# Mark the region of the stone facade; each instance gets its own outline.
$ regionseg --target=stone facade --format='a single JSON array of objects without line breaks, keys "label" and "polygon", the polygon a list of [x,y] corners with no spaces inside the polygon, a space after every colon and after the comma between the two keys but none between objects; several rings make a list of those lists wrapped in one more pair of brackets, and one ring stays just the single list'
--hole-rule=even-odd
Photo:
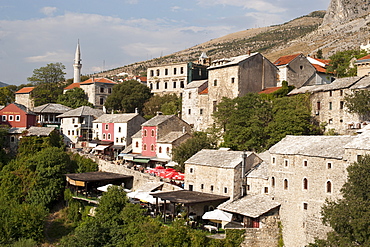
[{"label": "stone facade", "polygon": [[163,66],[151,67],[147,69],[147,85],[151,90],[152,93],[157,94],[172,94],[181,95],[184,89],[191,81],[196,80],[200,80],[207,79],[207,65],[198,64],[190,62],[182,63],[165,65]]},{"label": "stone facade", "polygon": [[25,87],[15,92],[15,103],[17,103],[23,105],[27,108],[31,110],[33,110],[34,106],[34,100],[32,99],[32,95],[31,95],[34,88],[35,87]]},{"label": "stone facade", "polygon": [[355,64],[357,67],[357,76],[361,76],[360,77],[364,76],[368,76],[370,73],[370,55],[368,55],[366,56],[361,58],[356,61]]}]

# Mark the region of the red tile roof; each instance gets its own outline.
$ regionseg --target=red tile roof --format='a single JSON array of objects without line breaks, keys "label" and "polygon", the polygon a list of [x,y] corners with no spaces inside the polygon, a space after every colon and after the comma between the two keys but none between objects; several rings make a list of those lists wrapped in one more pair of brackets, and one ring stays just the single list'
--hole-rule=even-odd
[{"label": "red tile roof", "polygon": [[73,83],[68,86],[63,89],[66,90],[72,89],[78,87],[76,88],[80,88],[80,83]]},{"label": "red tile roof", "polygon": [[298,56],[302,54],[293,54],[295,55],[291,55],[283,56],[277,59],[274,63],[274,65],[278,66],[283,65],[289,64],[290,62]]},{"label": "red tile roof", "polygon": [[272,88],[267,88],[263,90],[260,92],[258,93],[261,94],[269,94],[274,92],[280,89],[282,87],[270,87]]},{"label": "red tile roof", "polygon": [[105,78],[91,78],[85,81],[80,83],[81,85],[85,84],[89,84],[95,82],[105,83],[112,84],[117,84],[117,83],[109,79]]},{"label": "red tile roof", "polygon": [[321,66],[316,64],[312,64],[315,68],[317,72],[326,73],[326,69],[325,68]]},{"label": "red tile roof", "polygon": [[314,59],[325,64],[326,65],[330,65],[330,61],[332,60],[328,60],[315,58]]},{"label": "red tile roof", "polygon": [[201,92],[198,94],[208,94],[208,87]]},{"label": "red tile roof", "polygon": [[358,59],[357,61],[370,59],[370,54],[368,55],[367,55],[363,57]]},{"label": "red tile roof", "polygon": [[25,93],[29,93],[36,87],[25,87],[21,89],[14,93],[18,94]]}]

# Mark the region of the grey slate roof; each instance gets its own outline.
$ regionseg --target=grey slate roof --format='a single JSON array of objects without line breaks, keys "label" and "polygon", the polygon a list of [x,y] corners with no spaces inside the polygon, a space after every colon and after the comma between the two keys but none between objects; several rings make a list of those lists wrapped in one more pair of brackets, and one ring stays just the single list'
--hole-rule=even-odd
[{"label": "grey slate roof", "polygon": [[342,159],[344,154],[344,148],[346,144],[352,141],[353,136],[294,136],[288,135],[283,139],[279,142],[270,148],[269,151],[272,154],[298,155],[317,157],[331,158],[338,159]]},{"label": "grey slate roof", "polygon": [[131,136],[132,140],[134,138],[141,138],[142,137],[141,132],[141,130],[139,130],[139,131],[135,133],[135,134]]},{"label": "grey slate roof", "polygon": [[345,146],[346,149],[351,149],[366,150],[370,150],[370,132],[369,130],[365,130],[362,134],[356,135],[358,136],[353,137],[353,140],[347,144]]},{"label": "grey slate roof", "polygon": [[356,84],[364,77],[359,77],[355,76],[357,77],[349,77],[336,79],[336,80],[329,84],[319,85],[308,86],[304,86],[300,88],[293,89],[288,95],[300,94],[308,92],[309,93],[321,92],[340,89],[349,88],[355,84],[356,82]]},{"label": "grey slate roof", "polygon": [[175,117],[175,115],[158,115],[154,117],[147,121],[142,124],[142,126],[157,126],[162,123],[173,117]]},{"label": "grey slate roof", "polygon": [[166,135],[158,140],[157,142],[160,143],[172,143],[177,140],[183,136],[188,135],[190,136],[190,134],[186,133],[181,132],[183,131],[173,131],[175,132],[171,132]]},{"label": "grey slate roof", "polygon": [[55,128],[45,127],[36,127],[32,126],[26,131],[28,131],[27,136],[49,136],[51,132],[55,130]]},{"label": "grey slate roof", "polygon": [[10,128],[8,131],[9,134],[20,134],[22,133],[26,130],[28,129],[24,128]]},{"label": "grey slate roof", "polygon": [[228,212],[235,213],[254,218],[256,218],[281,205],[280,203],[271,199],[274,197],[262,194],[260,195],[250,196],[246,196],[237,200],[230,202],[226,202],[218,206],[217,208]]},{"label": "grey slate roof", "polygon": [[34,108],[33,111],[36,113],[64,113],[71,110],[73,109],[69,107],[64,105],[51,103],[48,103]]},{"label": "grey slate roof", "polygon": [[197,88],[201,86],[209,80],[195,80],[197,81],[193,81],[185,86],[185,89]]},{"label": "grey slate roof", "polygon": [[209,70],[213,69],[218,68],[229,66],[236,65],[245,60],[249,58],[258,54],[258,52],[254,53],[249,54],[251,55],[242,55],[234,57],[228,58],[226,58],[215,60],[212,61],[212,64],[220,62],[222,64],[216,65],[212,65],[209,67],[208,68]]},{"label": "grey slate roof", "polygon": [[[195,164],[197,165],[208,166],[226,168],[234,168],[242,162],[242,159],[243,151],[235,151],[217,150],[203,149],[194,155],[185,162],[187,164]],[[251,152],[246,152],[247,156],[248,156],[253,153]]]},{"label": "grey slate roof", "polygon": [[352,86],[349,88],[353,90],[356,89],[361,89],[368,88],[370,85],[370,77],[368,76],[364,76],[366,77],[362,77],[361,80],[360,80]]},{"label": "grey slate roof", "polygon": [[12,103],[15,105],[23,111],[27,113],[28,114],[33,115],[37,115],[32,111],[30,110],[25,106],[21,104],[17,103]]},{"label": "grey slate roof", "polygon": [[150,192],[154,191],[156,189],[164,184],[164,182],[148,182],[144,184],[139,188],[138,187],[137,191]]},{"label": "grey slate roof", "polygon": [[92,122],[97,123],[126,123],[130,120],[140,114],[137,113],[127,113],[123,114],[104,114],[99,117],[95,120]]},{"label": "grey slate roof", "polygon": [[104,112],[103,111],[98,109],[94,109],[88,106],[83,106],[76,109],[71,110],[62,114],[56,117],[61,118],[73,117],[88,116],[93,116],[97,118],[104,114]]}]

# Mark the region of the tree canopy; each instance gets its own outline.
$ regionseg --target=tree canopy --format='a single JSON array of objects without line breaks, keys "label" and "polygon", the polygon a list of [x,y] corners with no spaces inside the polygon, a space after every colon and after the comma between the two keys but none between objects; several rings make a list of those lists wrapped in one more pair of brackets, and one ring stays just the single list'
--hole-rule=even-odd
[{"label": "tree canopy", "polygon": [[322,209],[323,223],[333,228],[332,232],[328,233],[326,240],[316,240],[314,244],[310,244],[310,246],[323,247],[336,246],[340,247],[349,246],[370,246],[370,179],[370,156],[363,156],[358,162],[356,162],[347,168],[348,174],[348,179],[341,190],[343,198],[336,201],[326,201]]},{"label": "tree canopy", "polygon": [[366,90],[357,90],[359,91],[354,91],[350,94],[345,95],[344,99],[346,107],[350,113],[356,113],[360,115],[364,120],[368,120],[370,117],[370,91]]},{"label": "tree canopy", "polygon": [[135,80],[129,80],[116,85],[112,89],[112,94],[108,96],[108,97],[105,103],[105,107],[111,111],[115,111],[123,113],[130,113],[135,112],[135,108],[141,113],[145,102],[150,99],[151,93],[149,88],[143,84]]},{"label": "tree canopy", "polygon": [[79,88],[76,87],[67,91],[63,94],[59,95],[58,98],[57,103],[73,108],[77,108],[83,106],[88,106],[93,107],[93,103],[92,105],[88,100],[88,98],[83,89]]},{"label": "tree canopy", "polygon": [[143,113],[146,118],[151,118],[155,116],[159,111],[163,113],[165,115],[177,115],[180,110],[181,112],[181,98],[179,97],[175,94],[166,94],[162,96],[160,95],[155,95],[148,100],[144,105]]},{"label": "tree canopy", "polygon": [[339,51],[330,57],[330,65],[328,66],[327,71],[330,72],[334,73],[334,76],[339,77],[346,77],[355,76],[357,73],[357,67],[352,65],[353,59],[357,59],[363,57],[367,55],[367,52],[363,50],[347,50],[345,51]]}]

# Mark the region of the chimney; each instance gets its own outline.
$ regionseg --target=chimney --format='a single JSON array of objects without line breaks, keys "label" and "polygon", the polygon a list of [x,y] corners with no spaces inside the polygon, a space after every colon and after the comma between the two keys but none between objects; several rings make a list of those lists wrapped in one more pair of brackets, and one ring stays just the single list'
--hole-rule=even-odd
[{"label": "chimney", "polygon": [[137,115],[138,112],[138,108],[135,108],[135,112]]},{"label": "chimney", "polygon": [[186,129],[184,125],[182,131],[184,133],[186,133]]},{"label": "chimney", "polygon": [[251,50],[249,48],[248,50],[248,54],[250,57],[251,53]]}]

